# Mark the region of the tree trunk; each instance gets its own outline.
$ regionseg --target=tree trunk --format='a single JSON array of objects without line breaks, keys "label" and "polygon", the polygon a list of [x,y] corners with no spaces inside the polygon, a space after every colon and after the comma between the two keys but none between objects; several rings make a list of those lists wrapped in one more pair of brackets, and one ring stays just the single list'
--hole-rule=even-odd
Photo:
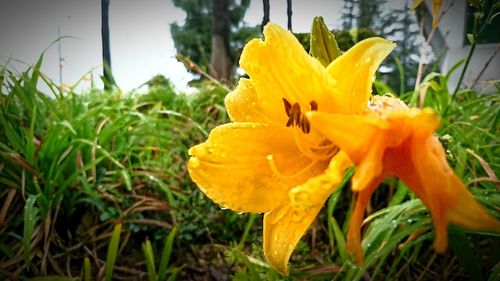
[{"label": "tree trunk", "polygon": [[264,27],[270,20],[270,5],[269,0],[263,0],[263,10],[264,14],[263,19],[261,26],[261,31],[262,31]]},{"label": "tree trunk", "polygon": [[105,90],[110,90],[115,83],[111,70],[111,59],[110,48],[109,25],[109,6],[110,0],[101,0],[101,15],[102,23],[101,27],[102,45],[103,67],[103,78]]},{"label": "tree trunk", "polygon": [[229,45],[230,21],[230,16],[228,7],[229,5],[229,0],[213,0],[213,22],[212,29],[211,50],[210,75],[223,83],[230,84],[232,77],[233,69],[233,64],[229,55],[230,46]]},{"label": "tree trunk", "polygon": [[292,31],[292,0],[287,0],[287,27],[289,31]]}]

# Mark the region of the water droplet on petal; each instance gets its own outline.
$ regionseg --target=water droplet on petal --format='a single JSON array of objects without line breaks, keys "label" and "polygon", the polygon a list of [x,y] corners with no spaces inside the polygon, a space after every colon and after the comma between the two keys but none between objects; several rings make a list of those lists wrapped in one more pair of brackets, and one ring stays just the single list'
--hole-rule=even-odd
[{"label": "water droplet on petal", "polygon": [[195,157],[191,157],[190,162],[189,160],[189,164],[192,168],[196,168],[200,166],[200,161],[199,159]]}]

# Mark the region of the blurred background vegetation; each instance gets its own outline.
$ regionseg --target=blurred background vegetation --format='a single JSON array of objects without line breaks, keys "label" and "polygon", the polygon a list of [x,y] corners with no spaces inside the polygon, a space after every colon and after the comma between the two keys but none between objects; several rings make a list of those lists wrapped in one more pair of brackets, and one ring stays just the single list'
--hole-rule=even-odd
[{"label": "blurred background vegetation", "polygon": [[[327,202],[318,219],[298,245],[291,259],[291,276],[283,277],[267,266],[262,254],[262,224],[259,216],[223,210],[204,195],[190,180],[186,167],[188,148],[204,141],[213,127],[229,122],[224,106],[224,97],[243,72],[237,70],[237,61],[242,48],[249,39],[260,36],[261,26],[246,26],[241,22],[250,1],[219,1],[191,0],[173,2],[187,13],[185,25],[172,24],[170,28],[181,60],[197,77],[192,83],[198,90],[189,95],[178,92],[166,77],[157,76],[145,82],[139,91],[123,92],[116,86],[106,90],[94,88],[78,93],[72,88],[61,88],[40,72],[43,56],[25,71],[16,71],[5,65],[1,68],[0,125],[0,277],[12,280],[491,280],[500,280],[500,242],[498,234],[466,231],[454,226],[449,227],[449,248],[442,256],[432,249],[433,229],[428,212],[421,202],[397,179],[388,180],[375,192],[364,226],[363,245],[367,263],[359,268],[345,254],[346,221],[353,202],[347,175],[343,185]],[[463,87],[455,94],[448,84],[450,73],[440,73],[433,62],[426,65],[420,85],[414,90],[419,60],[419,30],[414,28],[417,18],[406,9],[382,12],[377,9],[386,1],[344,0],[343,29],[333,31],[343,52],[366,37],[383,36],[397,42],[398,47],[382,68],[374,84],[374,94],[398,94],[409,106],[424,106],[432,108],[441,115],[442,123],[437,133],[446,149],[448,160],[479,201],[496,217],[500,217],[500,148],[499,139],[500,105],[500,84],[494,80],[481,90]],[[269,1],[264,1],[263,17],[263,25],[269,20]],[[295,34],[308,51],[309,45],[308,34]],[[40,84],[46,84],[51,92],[40,92]]]}]

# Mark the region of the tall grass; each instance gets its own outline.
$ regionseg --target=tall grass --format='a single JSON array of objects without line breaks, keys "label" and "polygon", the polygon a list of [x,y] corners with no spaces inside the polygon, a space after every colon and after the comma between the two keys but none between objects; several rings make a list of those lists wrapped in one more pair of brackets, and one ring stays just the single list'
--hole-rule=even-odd
[{"label": "tall grass", "polygon": [[[224,122],[225,110],[220,106],[224,91],[210,87],[196,95],[188,97],[176,94],[172,87],[153,87],[145,94],[101,91],[93,89],[85,93],[64,92],[40,72],[42,58],[33,66],[19,74],[5,67],[1,69],[3,81],[0,98],[0,196],[3,202],[0,220],[0,272],[9,278],[50,274],[71,275],[80,272],[84,257],[91,256],[92,267],[103,268],[106,245],[115,224],[124,224],[119,253],[127,251],[127,240],[144,239],[147,233],[154,233],[153,243],[169,232],[179,219],[174,215],[182,204],[186,204],[193,189],[186,173],[185,162],[188,148],[206,137],[208,131],[219,122]],[[46,83],[52,92],[53,99],[36,89],[39,83]],[[120,268],[120,259],[114,271],[130,274],[125,267]],[[144,274],[136,270],[133,274]]]}]

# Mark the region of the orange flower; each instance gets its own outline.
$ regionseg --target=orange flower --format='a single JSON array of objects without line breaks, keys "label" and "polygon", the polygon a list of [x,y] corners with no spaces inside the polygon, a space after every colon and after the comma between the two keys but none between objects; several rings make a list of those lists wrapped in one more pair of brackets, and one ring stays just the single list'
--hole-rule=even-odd
[{"label": "orange flower", "polygon": [[389,97],[373,96],[364,114],[360,115],[347,115],[318,112],[308,112],[307,116],[315,128],[345,152],[358,168],[352,180],[352,188],[357,194],[356,204],[349,223],[347,247],[355,256],[358,263],[363,263],[360,230],[365,210],[373,192],[384,178],[390,176],[397,176],[420,198],[430,211],[435,229],[434,247],[439,252],[443,252],[447,245],[447,224],[452,223],[471,229],[487,229],[500,231],[500,222],[489,215],[475,200],[449,166],[446,160],[444,150],[434,133],[440,121],[431,109],[411,109],[398,99]]},{"label": "orange flower", "polygon": [[254,39],[245,46],[239,63],[251,79],[241,79],[236,89],[225,98],[228,114],[233,122],[213,129],[207,141],[191,148],[188,169],[193,180],[206,195],[223,207],[242,212],[264,213],[264,254],[268,263],[282,274],[288,274],[288,261],[293,250],[322,207],[325,201],[338,185],[346,168],[352,165],[346,155],[321,134],[311,128],[315,126],[305,116],[306,112],[317,112],[351,114],[360,114],[364,111],[370,96],[373,76],[380,63],[395,46],[392,42],[379,38],[371,38],[361,42],[342,55],[325,68],[319,61],[308,55],[293,34],[270,22],[264,29],[265,40]]}]

